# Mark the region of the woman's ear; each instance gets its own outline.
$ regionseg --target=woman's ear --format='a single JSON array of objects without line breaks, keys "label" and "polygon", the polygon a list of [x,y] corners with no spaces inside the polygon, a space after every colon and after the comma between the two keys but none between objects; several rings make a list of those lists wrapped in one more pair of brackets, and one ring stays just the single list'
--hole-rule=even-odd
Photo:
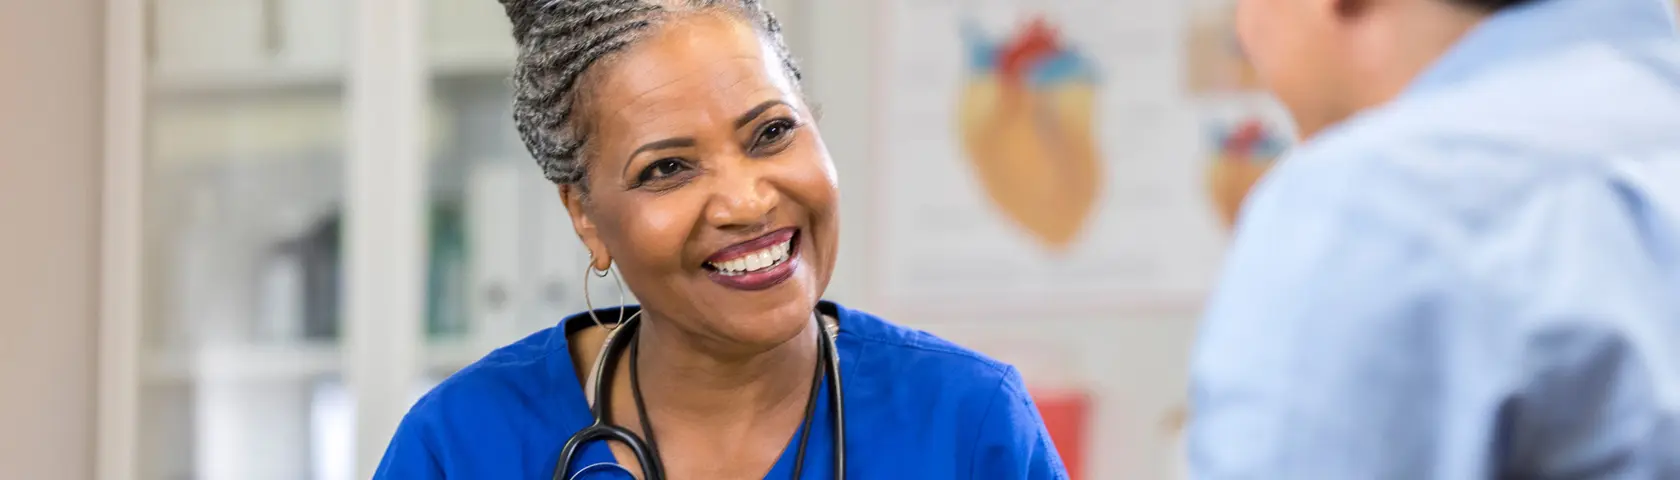
[{"label": "woman's ear", "polygon": [[557,190],[569,215],[575,231],[589,252],[591,259],[591,268],[603,271],[611,267],[612,257],[600,239],[596,227],[585,211],[585,204],[584,197],[581,187],[574,185],[563,185],[558,186]]}]

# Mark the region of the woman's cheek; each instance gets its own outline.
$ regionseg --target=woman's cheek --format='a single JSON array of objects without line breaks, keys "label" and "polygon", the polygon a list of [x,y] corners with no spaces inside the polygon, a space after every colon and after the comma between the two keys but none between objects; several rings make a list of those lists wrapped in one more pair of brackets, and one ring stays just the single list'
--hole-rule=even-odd
[{"label": "woman's cheek", "polygon": [[820,140],[813,132],[807,132],[808,138],[797,139],[797,143],[784,154],[792,156],[799,161],[787,162],[788,167],[785,171],[789,181],[785,183],[792,188],[786,194],[803,208],[819,215],[832,215],[838,207],[838,180],[835,168]]},{"label": "woman's cheek", "polygon": [[691,193],[678,190],[657,197],[634,200],[637,204],[632,208],[627,208],[616,217],[616,228],[609,229],[619,237],[613,242],[635,257],[629,260],[646,270],[679,269],[683,266],[682,254],[690,229],[699,220],[700,211],[696,205],[702,205],[705,198],[683,198],[697,196]]}]

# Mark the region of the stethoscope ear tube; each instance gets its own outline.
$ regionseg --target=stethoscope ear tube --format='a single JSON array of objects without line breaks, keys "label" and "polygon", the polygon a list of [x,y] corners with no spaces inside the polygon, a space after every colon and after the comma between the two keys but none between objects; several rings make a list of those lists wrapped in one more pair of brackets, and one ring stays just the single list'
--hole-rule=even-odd
[{"label": "stethoscope ear tube", "polygon": [[818,321],[822,329],[822,342],[829,381],[831,404],[833,410],[832,439],[834,479],[841,480],[845,479],[845,429],[843,391],[841,381],[841,369],[836,340],[838,327],[819,314]]},{"label": "stethoscope ear tube", "polygon": [[595,420],[593,424],[576,433],[564,444],[552,480],[569,480],[564,477],[583,445],[596,440],[610,441],[617,440],[629,447],[643,470],[644,480],[664,480],[658,460],[649,452],[645,442],[624,428],[606,423],[610,415],[610,402],[605,401],[607,388],[606,375],[611,372],[619,356],[613,353],[622,348],[622,342],[618,341],[619,337],[632,338],[632,335],[623,335],[628,330],[632,330],[636,315],[609,331],[597,360],[587,382],[588,403]]}]

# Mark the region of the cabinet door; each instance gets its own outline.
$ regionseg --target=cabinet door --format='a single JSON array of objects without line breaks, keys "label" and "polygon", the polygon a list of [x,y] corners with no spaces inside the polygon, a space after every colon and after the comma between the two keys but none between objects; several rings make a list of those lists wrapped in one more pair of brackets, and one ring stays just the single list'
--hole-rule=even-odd
[{"label": "cabinet door", "polygon": [[350,2],[331,0],[145,0],[147,48],[143,170],[141,360],[139,385],[137,479],[255,479],[350,478],[349,463],[336,457],[353,433],[341,384],[342,214],[345,194],[346,118],[343,73]]}]

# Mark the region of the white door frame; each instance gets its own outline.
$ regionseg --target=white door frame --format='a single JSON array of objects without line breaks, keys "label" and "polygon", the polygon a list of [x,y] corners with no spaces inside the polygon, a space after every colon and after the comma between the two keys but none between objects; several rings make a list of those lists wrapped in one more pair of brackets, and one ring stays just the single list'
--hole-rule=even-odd
[{"label": "white door frame", "polygon": [[104,76],[104,131],[100,242],[100,275],[98,349],[96,476],[102,480],[134,480],[138,471],[138,411],[140,387],[139,375],[142,298],[141,283],[143,224],[144,151],[145,59],[145,12],[143,0],[105,0]]}]

